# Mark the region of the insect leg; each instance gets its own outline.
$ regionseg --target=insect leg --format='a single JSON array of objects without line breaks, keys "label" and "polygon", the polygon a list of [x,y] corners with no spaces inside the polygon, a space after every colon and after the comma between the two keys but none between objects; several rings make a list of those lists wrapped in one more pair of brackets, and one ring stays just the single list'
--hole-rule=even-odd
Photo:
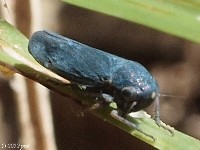
[{"label": "insect leg", "polygon": [[88,109],[90,110],[99,109],[105,106],[106,105],[107,107],[108,104],[113,102],[113,97],[107,94],[102,93],[102,94],[99,95],[98,93],[96,99],[97,102]]},{"label": "insect leg", "polygon": [[153,141],[154,143],[156,140],[156,138],[155,138],[151,135],[147,133],[142,130],[135,124],[129,121],[125,118],[120,115],[118,111],[114,110],[111,112],[111,116],[117,120],[118,120],[123,123],[136,130],[140,132],[146,136],[151,138]]},{"label": "insect leg", "polygon": [[163,128],[171,133],[172,136],[174,136],[174,132],[173,132],[171,127],[169,126],[168,126],[160,120],[160,108],[159,97],[158,95],[155,99],[155,104],[154,117],[153,118],[158,126]]},{"label": "insect leg", "polygon": [[102,93],[101,88],[97,87],[90,86],[86,85],[82,85],[75,83],[73,84],[71,84],[71,88],[74,90],[82,92],[82,94],[84,94],[95,98],[96,102],[94,105],[89,108],[89,110],[99,109],[106,105],[109,105],[107,104],[112,103],[114,98],[110,95],[105,93]]}]

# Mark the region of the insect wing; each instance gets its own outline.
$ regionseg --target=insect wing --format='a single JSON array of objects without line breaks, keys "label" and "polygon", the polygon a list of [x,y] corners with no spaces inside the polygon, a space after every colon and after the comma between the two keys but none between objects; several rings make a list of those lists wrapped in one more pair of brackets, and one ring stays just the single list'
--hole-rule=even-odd
[{"label": "insect wing", "polygon": [[116,61],[119,57],[113,55],[96,49],[80,43],[75,41],[53,33],[51,33],[44,31],[39,31],[34,33],[29,42],[29,51],[38,62],[47,68],[64,77],[72,81],[76,82],[80,84],[95,86],[101,86],[104,79],[109,80],[113,73],[113,69],[116,65]]}]

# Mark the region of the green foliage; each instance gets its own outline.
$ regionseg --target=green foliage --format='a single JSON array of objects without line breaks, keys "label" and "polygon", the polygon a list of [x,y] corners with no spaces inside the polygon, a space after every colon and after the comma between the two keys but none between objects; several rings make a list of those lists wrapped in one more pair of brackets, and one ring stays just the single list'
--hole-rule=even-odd
[{"label": "green foliage", "polygon": [[94,0],[62,0],[70,4],[76,5],[82,7],[95,11],[120,18],[126,20],[150,27],[154,29],[158,30],[181,37],[185,39],[191,40],[191,41],[200,43],[200,32],[199,28],[200,24],[200,0],[193,0],[189,1],[185,0]]}]

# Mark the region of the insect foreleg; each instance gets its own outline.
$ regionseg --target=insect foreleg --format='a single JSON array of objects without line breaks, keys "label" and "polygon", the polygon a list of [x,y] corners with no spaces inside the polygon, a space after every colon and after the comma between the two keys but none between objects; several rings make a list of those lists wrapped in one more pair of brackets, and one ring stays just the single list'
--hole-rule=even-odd
[{"label": "insect foreleg", "polygon": [[154,143],[156,140],[156,138],[140,129],[137,124],[135,124],[132,122],[131,122],[125,118],[121,116],[119,112],[117,110],[113,110],[111,113],[111,116],[117,120],[121,122],[134,129],[138,131],[146,136],[151,138],[153,141]]},{"label": "insect foreleg", "polygon": [[163,128],[171,133],[172,136],[174,136],[174,132],[173,132],[171,127],[163,123],[160,119],[160,106],[159,101],[159,97],[158,95],[155,99],[155,107],[154,114],[153,118],[158,126]]}]

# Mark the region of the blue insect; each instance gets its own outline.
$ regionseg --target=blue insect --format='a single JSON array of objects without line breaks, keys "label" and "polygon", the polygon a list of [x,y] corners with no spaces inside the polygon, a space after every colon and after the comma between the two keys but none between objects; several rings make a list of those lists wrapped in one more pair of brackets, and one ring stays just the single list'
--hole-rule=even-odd
[{"label": "blue insect", "polygon": [[[159,87],[156,81],[148,71],[140,64],[136,62],[119,57],[97,49],[88,46],[73,40],[54,33],[52,33],[45,31],[39,31],[34,33],[30,39],[28,49],[31,54],[40,64],[56,73],[61,76],[69,80],[76,85],[82,87],[87,91],[91,91],[106,102],[110,102],[114,101],[117,105],[118,109],[118,113],[115,114],[119,120],[123,121],[125,116],[129,113],[138,111],[143,109],[147,107],[156,99],[158,103]],[[156,119],[156,123],[160,125],[159,114],[159,110],[157,114]],[[132,126],[146,135],[152,137],[152,136],[140,130],[134,125]]]}]

